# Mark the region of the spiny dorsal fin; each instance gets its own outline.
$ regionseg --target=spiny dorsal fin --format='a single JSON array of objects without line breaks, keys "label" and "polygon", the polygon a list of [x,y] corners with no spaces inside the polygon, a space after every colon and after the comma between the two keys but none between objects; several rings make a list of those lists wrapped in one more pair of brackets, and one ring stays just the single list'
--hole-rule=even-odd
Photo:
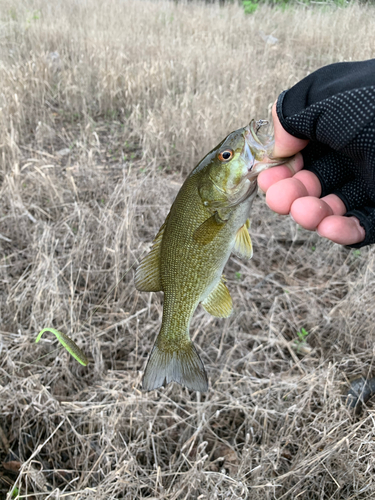
[{"label": "spiny dorsal fin", "polygon": [[222,279],[210,294],[201,304],[207,312],[216,317],[229,317],[232,312],[232,299],[230,295],[229,291],[224,282],[222,277]]},{"label": "spiny dorsal fin", "polygon": [[143,258],[136,270],[135,279],[135,286],[138,291],[153,292],[162,291],[162,285],[160,279],[160,263],[161,245],[165,228],[169,215],[168,215],[155,238],[150,252]]},{"label": "spiny dorsal fin", "polygon": [[147,364],[142,381],[142,390],[150,391],[169,384],[170,382],[174,381],[191,390],[202,392],[208,391],[208,381],[204,366],[192,342],[189,338],[186,343],[182,343],[176,350],[163,350],[158,345],[158,341],[156,341]]},{"label": "spiny dorsal fin", "polygon": [[253,251],[251,239],[248,230],[250,223],[249,218],[244,225],[239,229],[236,236],[234,248],[233,248],[232,252],[241,258],[250,259],[253,255]]},{"label": "spiny dorsal fin", "polygon": [[206,245],[212,241],[216,237],[219,232],[225,225],[226,221],[221,221],[216,213],[215,214],[202,223],[195,231],[193,234],[193,238],[196,242],[201,244]]}]

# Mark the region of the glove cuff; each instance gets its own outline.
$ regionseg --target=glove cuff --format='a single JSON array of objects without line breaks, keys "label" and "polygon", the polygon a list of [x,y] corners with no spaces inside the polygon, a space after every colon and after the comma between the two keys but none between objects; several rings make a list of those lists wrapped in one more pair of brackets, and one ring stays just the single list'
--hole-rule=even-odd
[{"label": "glove cuff", "polygon": [[361,242],[351,245],[347,245],[348,247],[353,248],[361,248],[368,245],[375,243],[375,207],[363,207],[360,209],[354,209],[349,211],[344,215],[347,217],[355,216],[359,220],[360,224],[364,229],[366,234],[365,239]]}]

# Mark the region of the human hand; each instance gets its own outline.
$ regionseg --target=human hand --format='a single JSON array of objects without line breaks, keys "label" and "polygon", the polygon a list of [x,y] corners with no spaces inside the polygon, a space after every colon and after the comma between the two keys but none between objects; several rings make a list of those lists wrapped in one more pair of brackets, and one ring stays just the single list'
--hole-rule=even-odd
[{"label": "human hand", "polygon": [[277,116],[275,103],[272,109],[272,115],[274,124],[275,140],[274,157],[294,157],[286,164],[261,172],[258,178],[259,187],[266,193],[266,202],[273,211],[283,215],[290,214],[297,224],[311,231],[317,231],[319,235],[342,245],[352,245],[363,241],[365,237],[365,231],[356,217],[345,217],[346,207],[342,200],[335,194],[329,194],[321,198],[320,197],[322,191],[320,181],[314,173],[303,169],[304,163],[303,157],[300,152],[309,142],[308,140],[296,138],[284,130]]}]

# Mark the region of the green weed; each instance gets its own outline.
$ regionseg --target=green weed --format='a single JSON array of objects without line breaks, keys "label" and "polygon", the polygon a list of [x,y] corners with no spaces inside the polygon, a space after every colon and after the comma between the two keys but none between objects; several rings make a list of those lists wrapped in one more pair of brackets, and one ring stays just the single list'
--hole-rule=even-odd
[{"label": "green weed", "polygon": [[297,349],[297,352],[301,350],[302,347],[306,344],[306,340],[309,334],[309,333],[305,328],[301,328],[301,330],[299,331],[297,331],[297,335],[298,339],[296,339],[295,338],[294,343]]},{"label": "green weed", "polygon": [[257,10],[258,6],[258,0],[243,0],[243,5],[245,14],[251,14],[255,12]]}]

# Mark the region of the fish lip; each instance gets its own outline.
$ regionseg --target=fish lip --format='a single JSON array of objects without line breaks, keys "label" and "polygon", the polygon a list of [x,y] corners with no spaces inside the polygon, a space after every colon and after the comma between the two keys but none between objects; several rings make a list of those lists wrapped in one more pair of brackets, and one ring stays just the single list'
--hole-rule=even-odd
[{"label": "fish lip", "polygon": [[250,181],[250,185],[246,195],[246,199],[252,195],[253,193],[257,191],[258,184],[257,183],[257,179]]},{"label": "fish lip", "polygon": [[244,135],[245,143],[244,150],[242,154],[246,163],[248,164],[248,174],[252,171],[255,165],[260,162],[266,157],[267,153],[267,145],[264,145],[259,138],[256,133],[256,127],[258,122],[255,122],[255,120],[251,120],[249,124],[244,129]]},{"label": "fish lip", "polygon": [[245,162],[247,165],[248,173],[251,172],[256,160],[255,161],[255,156],[252,151],[248,141],[247,142],[247,137],[245,134],[245,143],[244,150],[242,154],[244,157]]},{"label": "fish lip", "polygon": [[269,123],[265,120],[260,120],[258,121],[252,120],[244,129],[245,146],[243,155],[245,160],[250,157],[250,161],[248,165],[248,172],[246,177],[250,181],[256,179],[260,172],[264,170],[287,162],[289,158],[276,158],[273,156],[274,140],[272,136],[268,136],[270,140],[264,144],[257,134],[257,131],[263,126]]}]

